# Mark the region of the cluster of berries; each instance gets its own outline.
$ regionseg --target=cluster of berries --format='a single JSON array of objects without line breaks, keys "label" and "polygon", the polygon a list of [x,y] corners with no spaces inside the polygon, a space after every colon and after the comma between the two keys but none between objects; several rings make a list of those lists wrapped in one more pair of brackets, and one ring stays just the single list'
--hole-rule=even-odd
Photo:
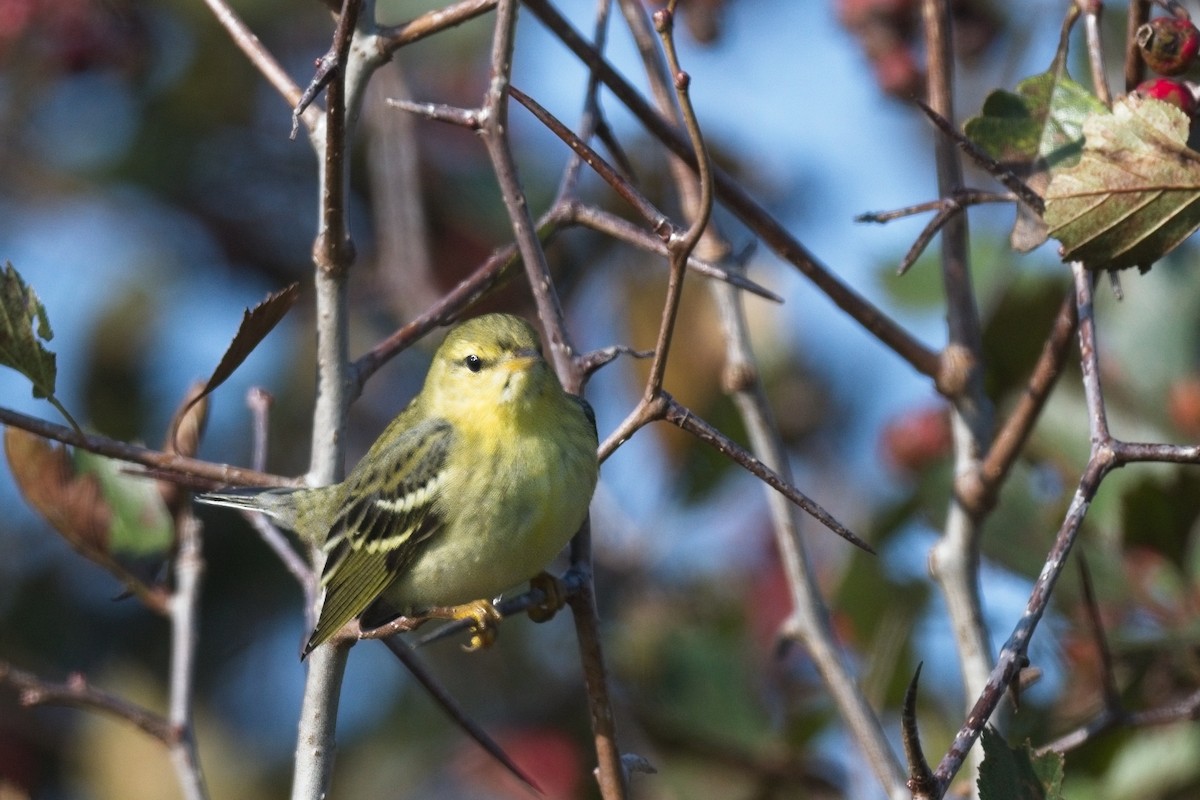
[{"label": "cluster of berries", "polygon": [[[1192,65],[1200,51],[1200,32],[1190,20],[1172,16],[1154,18],[1140,27],[1136,34],[1136,41],[1144,61],[1149,68],[1161,76],[1177,76],[1187,71]],[[1191,117],[1197,109],[1197,98],[1194,86],[1183,80],[1173,77],[1157,77],[1144,81],[1135,90],[1142,95],[1162,100],[1178,107]]]}]

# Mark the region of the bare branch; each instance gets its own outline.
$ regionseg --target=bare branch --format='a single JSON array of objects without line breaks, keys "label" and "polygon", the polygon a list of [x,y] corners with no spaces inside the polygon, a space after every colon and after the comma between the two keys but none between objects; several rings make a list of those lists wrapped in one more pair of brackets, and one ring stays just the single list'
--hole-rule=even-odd
[{"label": "bare branch", "polygon": [[56,683],[44,680],[31,673],[20,670],[0,660],[0,684],[8,683],[20,692],[20,701],[24,706],[53,705],[98,710],[129,722],[154,738],[169,746],[176,742],[177,732],[167,720],[155,713],[115,695],[93,687],[81,673],[73,673],[65,683]]}]

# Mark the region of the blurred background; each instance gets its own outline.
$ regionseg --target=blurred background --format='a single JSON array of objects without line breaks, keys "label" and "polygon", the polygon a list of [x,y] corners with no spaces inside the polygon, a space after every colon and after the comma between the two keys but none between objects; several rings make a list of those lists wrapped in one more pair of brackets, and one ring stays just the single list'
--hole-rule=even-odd
[{"label": "blurred background", "polygon": [[[61,401],[89,430],[158,447],[188,385],[213,371],[247,307],[295,280],[307,291],[283,323],[213,398],[202,458],[248,464],[251,386],[273,394],[269,471],[294,476],[306,470],[313,389],[310,253],[316,224],[316,162],[306,142],[289,140],[290,110],[248,64],[200,1],[0,0],[0,259],[10,261],[42,298],[54,328]],[[642,431],[605,463],[592,510],[602,619],[623,748],[646,756],[660,772],[635,784],[641,798],[880,797],[804,652],[777,650],[776,629],[789,610],[760,485],[702,445],[662,425]],[[714,154],[830,269],[936,349],[944,342],[944,307],[934,250],[900,280],[894,270],[926,218],[868,227],[853,216],[934,199],[932,129],[908,100],[923,85],[915,1],[684,0],[679,40],[698,112]],[[749,276],[786,298],[782,305],[746,298],[764,378],[793,460],[797,485],[880,550],[871,559],[805,521],[835,625],[869,699],[897,733],[899,700],[918,661],[924,661],[921,731],[930,758],[940,756],[963,718],[957,663],[941,600],[926,576],[926,553],[943,520],[950,484],[948,420],[937,394],[906,365],[761,247],[749,259]],[[352,228],[359,256],[350,285],[354,356],[416,314],[509,239],[507,220],[481,143],[471,134],[386,107],[387,96],[473,106],[485,89],[491,15],[405,49],[375,77],[355,153]],[[304,669],[296,655],[305,632],[300,590],[260,540],[234,515],[207,511],[197,713],[202,763],[214,798],[286,797]],[[1200,474],[1159,464],[1111,475],[1090,512],[1082,546],[1094,573],[1125,699],[1132,709],[1162,704],[1197,685]],[[36,517],[0,469],[0,660],[57,681],[78,670],[96,685],[158,710],[164,706],[169,629]],[[594,797],[588,720],[569,614],[540,627],[514,618],[491,651],[467,654],[448,642],[421,651],[450,689],[555,799]],[[353,649],[340,712],[335,797],[495,798],[528,796],[446,720],[384,648],[368,642]],[[1186,245],[1144,276],[1125,276],[1123,303],[1104,290],[1098,301],[1102,356],[1114,433],[1129,440],[1194,441],[1200,434],[1200,295],[1193,247]],[[165,750],[129,725],[77,709],[19,709],[14,691],[0,685],[0,798],[172,798],[178,790]],[[1075,366],[1068,370],[987,526],[982,577],[987,615],[998,647],[1018,617],[1088,454],[1086,416]],[[1011,206],[973,209],[971,243],[977,293],[985,318],[989,392],[1002,414],[1019,392],[1070,279],[1050,245],[1020,257],[1008,248]],[[579,347],[652,346],[666,280],[664,263],[599,236],[572,230],[548,250]],[[957,2],[959,121],[977,112],[985,95],[1049,66],[1066,1]],[[1006,723],[1009,740],[1042,742],[1087,720],[1099,708],[1099,667],[1070,572],[1030,653],[1042,676]],[[1103,799],[1193,797],[1200,788],[1200,729],[1187,724],[1110,735],[1067,757],[1070,795]],[[731,436],[743,438],[735,412],[721,391],[722,337],[703,279],[689,278],[667,390]],[[236,0],[232,5],[301,86],[331,39],[331,16],[319,2]],[[530,14],[520,21],[514,83],[570,125],[579,117],[587,74]],[[377,374],[351,412],[354,460],[418,388],[433,340],[404,353]],[[568,150],[514,104],[514,139],[535,213],[551,200]],[[673,209],[663,155],[609,94],[601,105],[651,197]],[[622,359],[598,373],[587,388],[604,438],[637,401],[644,367]],[[0,370],[0,406],[60,421],[20,375]],[[1114,89],[1119,91],[1125,8],[1112,2],[1105,32]],[[609,58],[643,87],[634,47],[614,12]],[[533,314],[521,277],[479,307]],[[400,23],[437,4],[379,0],[379,20]],[[627,211],[598,180],[584,180],[584,196],[620,214]],[[722,214],[717,217],[737,251],[753,246],[751,235]],[[591,3],[561,3],[581,31],[591,30]],[[987,176],[969,171],[969,184],[989,188]]]}]

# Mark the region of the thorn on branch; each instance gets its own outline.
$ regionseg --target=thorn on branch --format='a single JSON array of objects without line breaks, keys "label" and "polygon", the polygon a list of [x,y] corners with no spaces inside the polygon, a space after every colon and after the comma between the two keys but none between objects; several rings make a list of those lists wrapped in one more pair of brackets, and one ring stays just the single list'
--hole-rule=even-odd
[{"label": "thorn on branch", "polygon": [[909,769],[909,777],[906,784],[915,798],[934,798],[940,796],[938,782],[925,758],[920,742],[916,712],[917,691],[923,663],[919,663],[906,691],[903,703],[901,724],[903,746]]},{"label": "thorn on branch", "polygon": [[303,92],[292,113],[292,126],[289,138],[294,140],[298,131],[300,117],[316,98],[317,94],[325,88],[335,76],[339,63],[336,46],[314,61],[316,69],[312,79]]}]

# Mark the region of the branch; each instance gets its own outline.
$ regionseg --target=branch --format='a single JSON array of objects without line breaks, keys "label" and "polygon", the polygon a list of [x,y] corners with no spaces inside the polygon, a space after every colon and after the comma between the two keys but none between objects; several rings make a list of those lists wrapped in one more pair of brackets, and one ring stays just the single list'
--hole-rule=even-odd
[{"label": "branch", "polygon": [[394,26],[381,26],[378,31],[381,47],[389,56],[402,47],[461,24],[491,11],[495,8],[498,0],[463,0],[460,2],[427,12],[407,22]]},{"label": "branch", "polygon": [[25,430],[36,435],[80,448],[96,454],[147,467],[158,478],[172,480],[180,484],[199,489],[210,489],[226,486],[265,487],[297,486],[296,480],[257,471],[202,460],[130,444],[102,436],[82,434],[71,428],[44,421],[0,406],[0,423]]},{"label": "branch", "polygon": [[65,683],[54,683],[13,667],[6,662],[0,660],[0,684],[8,683],[20,692],[20,703],[24,706],[55,705],[98,710],[129,722],[154,738],[171,747],[177,739],[177,732],[167,720],[155,713],[121,697],[92,687],[81,673],[72,673]]},{"label": "branch", "polygon": [[[773,251],[798,269],[837,305],[922,374],[933,377],[938,371],[938,357],[894,321],[842,282],[746,193],[733,178],[719,168],[713,168],[714,195]],[[614,94],[627,107],[649,132],[696,170],[696,161],[685,136],[656,112],[570,24],[547,0],[526,0],[526,5]]]},{"label": "branch", "polygon": [[[1094,278],[1079,262],[1072,263],[1079,322],[1079,338],[1085,390],[1093,432],[1090,457],[1061,526],[1033,588],[1025,612],[1004,646],[986,684],[968,714],[953,743],[935,771],[942,794],[961,767],[975,741],[995,710],[1006,689],[1017,677],[1025,662],[1029,642],[1047,606],[1054,587],[1063,570],[1086,513],[1104,477],[1116,464],[1112,440],[1108,439],[1106,426],[1097,426],[1097,419],[1103,419],[1103,401],[1099,382],[1092,298]],[[1100,427],[1104,428],[1104,436],[1096,436]]]},{"label": "branch", "polygon": [[[313,413],[311,462],[308,477],[312,485],[331,485],[344,475],[347,409],[350,401],[349,320],[346,291],[347,276],[355,254],[345,215],[347,206],[350,108],[354,108],[371,71],[350,63],[351,43],[359,29],[358,16],[365,2],[369,18],[375,7],[370,0],[343,0],[331,48],[338,66],[327,87],[324,138],[310,137],[319,158],[319,228],[313,247],[317,342],[316,347],[317,395]],[[318,800],[328,795],[332,780],[336,741],[337,706],[349,647],[329,643],[310,654],[299,720],[292,792],[292,800]],[[314,544],[309,551],[315,574],[322,572],[326,553]]]},{"label": "branch", "polygon": [[201,526],[190,508],[185,508],[177,518],[178,549],[174,558],[175,589],[170,599],[171,643],[169,694],[169,723],[176,736],[169,746],[171,756],[184,797],[188,800],[203,800],[207,794],[200,766],[193,718],[196,644],[198,635],[198,608],[201,579],[204,569],[201,541]]},{"label": "branch", "polygon": [[[947,345],[942,355],[943,369],[938,376],[936,388],[951,400],[955,475],[973,472],[992,435],[992,408],[983,386],[982,327],[974,295],[969,261],[968,228],[965,214],[947,214],[941,235],[941,268],[947,308]],[[958,652],[966,705],[984,688],[991,664],[991,654],[979,593],[979,550],[983,521],[964,507],[955,494],[951,496],[941,537],[929,551],[928,566],[944,597]],[[949,5],[939,0],[923,0],[921,6],[928,64],[928,107],[945,121],[954,119],[952,81],[953,61]],[[950,197],[962,187],[962,168],[954,141],[938,135],[934,141],[938,194]],[[971,772],[978,768],[973,760]]]}]

